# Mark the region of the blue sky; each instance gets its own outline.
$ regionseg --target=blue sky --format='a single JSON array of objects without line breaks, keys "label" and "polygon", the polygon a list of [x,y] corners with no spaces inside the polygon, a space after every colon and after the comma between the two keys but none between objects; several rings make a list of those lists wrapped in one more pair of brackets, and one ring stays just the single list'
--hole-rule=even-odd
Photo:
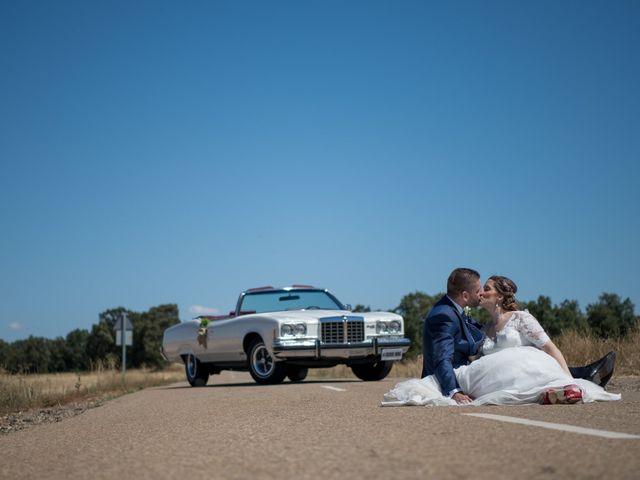
[{"label": "blue sky", "polygon": [[443,291],[448,273],[456,266],[472,266],[485,275],[504,274],[516,280],[521,300],[548,294],[554,302],[576,298],[583,309],[603,292],[614,292],[639,304],[640,104],[640,6],[639,2],[563,1],[522,2],[330,1],[298,2],[142,2],[1,2],[0,12],[0,337],[8,342],[31,335],[55,337],[96,323],[100,312],[120,305],[139,312],[162,303],[178,303],[182,320],[202,312],[231,310],[239,291],[255,286],[308,283],[329,288],[344,302],[384,309],[396,307],[403,295],[418,290],[433,294]]}]

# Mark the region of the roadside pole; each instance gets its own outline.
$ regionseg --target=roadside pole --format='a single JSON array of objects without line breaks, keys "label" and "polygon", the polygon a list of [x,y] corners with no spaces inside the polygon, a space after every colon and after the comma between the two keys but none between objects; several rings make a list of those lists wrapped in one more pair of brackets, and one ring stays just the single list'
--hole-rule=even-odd
[{"label": "roadside pole", "polygon": [[122,384],[125,385],[126,363],[126,346],[132,346],[133,326],[128,318],[128,314],[124,312],[121,318],[116,323],[116,346],[122,345]]},{"label": "roadside pole", "polygon": [[[122,380],[123,386],[125,382],[126,364],[126,340],[121,341],[122,345]],[[126,312],[125,312],[121,321],[122,325],[121,332],[121,339],[126,339],[126,332],[124,323],[127,316]],[[122,336],[124,333],[124,337]]]}]

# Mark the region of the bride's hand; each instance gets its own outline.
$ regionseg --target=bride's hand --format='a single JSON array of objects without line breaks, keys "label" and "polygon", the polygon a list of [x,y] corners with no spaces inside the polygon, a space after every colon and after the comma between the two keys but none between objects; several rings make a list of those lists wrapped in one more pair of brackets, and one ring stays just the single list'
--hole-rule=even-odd
[{"label": "bride's hand", "polygon": [[472,402],[473,400],[472,398],[461,392],[456,392],[451,398],[459,404],[467,404]]}]

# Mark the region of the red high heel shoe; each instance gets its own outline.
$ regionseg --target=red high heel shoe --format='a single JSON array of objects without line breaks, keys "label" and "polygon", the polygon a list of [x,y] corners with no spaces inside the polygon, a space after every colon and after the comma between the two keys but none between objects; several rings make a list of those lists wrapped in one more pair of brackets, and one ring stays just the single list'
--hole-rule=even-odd
[{"label": "red high heel shoe", "polygon": [[582,390],[577,385],[573,384],[562,387],[549,388],[541,394],[539,403],[544,404],[573,404],[582,402]]}]

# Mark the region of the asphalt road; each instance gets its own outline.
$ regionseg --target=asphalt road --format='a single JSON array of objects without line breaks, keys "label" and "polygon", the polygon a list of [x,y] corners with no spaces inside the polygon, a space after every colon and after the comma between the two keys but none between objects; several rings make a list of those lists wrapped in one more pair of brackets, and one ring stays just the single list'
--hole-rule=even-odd
[{"label": "asphalt road", "polygon": [[116,399],[68,420],[0,436],[0,479],[116,478],[155,479],[171,478],[277,479],[341,479],[345,478],[444,479],[464,477],[478,479],[525,478],[640,479],[640,438],[616,439],[512,423],[466,415],[472,413],[499,415],[588,428],[594,430],[619,432],[640,436],[640,382],[632,380],[610,390],[623,392],[623,401],[581,405],[486,407],[379,407],[382,395],[401,379],[372,382],[341,380],[315,380],[264,387],[255,385],[247,374],[227,372],[212,378],[206,388],[189,388],[186,383],[150,389]]}]

